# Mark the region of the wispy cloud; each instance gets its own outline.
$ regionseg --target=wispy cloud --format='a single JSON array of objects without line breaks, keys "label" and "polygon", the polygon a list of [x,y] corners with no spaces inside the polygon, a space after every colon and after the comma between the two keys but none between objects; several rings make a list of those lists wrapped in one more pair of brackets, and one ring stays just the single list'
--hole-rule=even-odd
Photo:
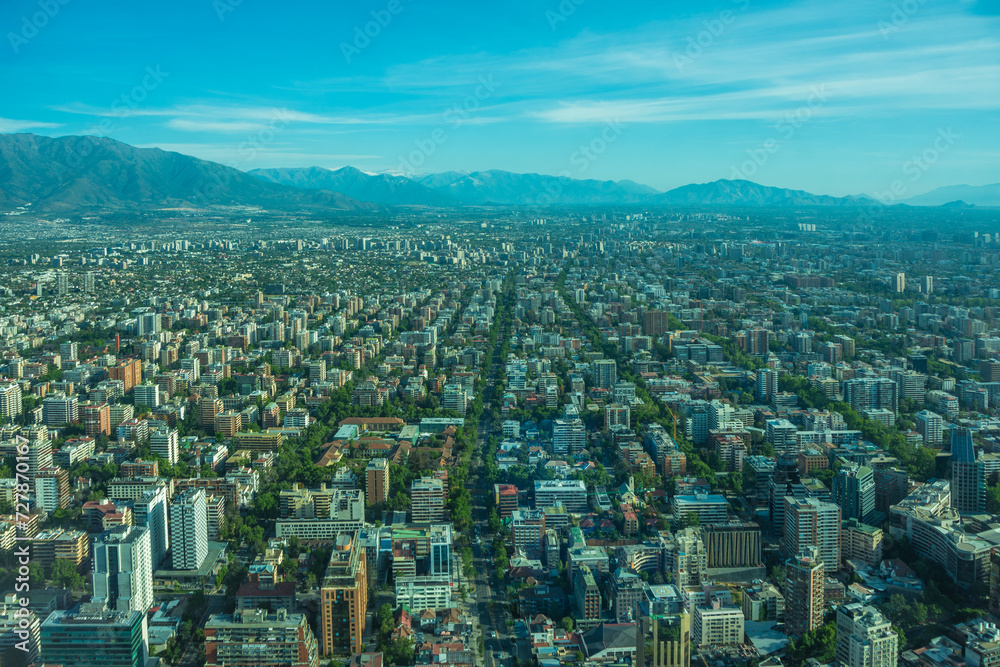
[{"label": "wispy cloud", "polygon": [[25,130],[36,129],[49,129],[61,127],[61,124],[58,123],[0,118],[0,133],[10,133],[21,132]]}]

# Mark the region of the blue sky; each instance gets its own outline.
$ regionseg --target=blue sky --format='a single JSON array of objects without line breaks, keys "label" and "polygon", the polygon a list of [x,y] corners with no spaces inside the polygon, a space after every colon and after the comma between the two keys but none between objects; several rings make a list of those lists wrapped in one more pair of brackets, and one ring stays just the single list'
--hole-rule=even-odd
[{"label": "blue sky", "polygon": [[904,177],[908,197],[943,185],[1000,183],[1000,0],[921,0],[814,2],[718,1],[499,0],[491,3],[415,0],[280,3],[257,0],[102,0],[6,0],[0,9],[1,132],[104,135],[138,146],[158,146],[242,168],[352,165],[367,171],[511,170],[603,179],[631,179],[660,189],[742,176],[765,184],[839,195],[877,192]]}]

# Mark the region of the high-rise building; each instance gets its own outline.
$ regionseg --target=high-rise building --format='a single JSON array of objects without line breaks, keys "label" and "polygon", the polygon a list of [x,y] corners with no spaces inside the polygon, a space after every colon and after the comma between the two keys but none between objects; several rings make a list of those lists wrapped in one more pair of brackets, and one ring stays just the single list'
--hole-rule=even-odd
[{"label": "high-rise building", "polygon": [[897,272],[894,277],[894,291],[897,293],[902,293],[906,291],[906,277],[904,272]]},{"label": "high-rise building", "polygon": [[29,480],[33,481],[40,470],[53,467],[53,460],[52,445],[47,427],[41,426],[34,426],[22,432],[28,441],[28,474]]},{"label": "high-rise building", "polygon": [[778,392],[777,372],[774,369],[766,368],[757,370],[756,379],[756,386],[755,397],[758,401],[765,402],[770,401],[771,397]]},{"label": "high-rise building", "polygon": [[876,608],[856,603],[842,605],[838,608],[836,620],[837,629],[836,654],[839,664],[849,667],[896,667],[898,658],[898,636],[891,624]]},{"label": "high-rise building", "polygon": [[145,613],[132,610],[124,611],[105,611],[95,604],[79,606],[70,611],[54,610],[41,625],[41,654],[46,664],[59,665],[66,667],[144,667],[148,659],[148,633]]},{"label": "high-rise building", "polygon": [[429,541],[429,551],[428,572],[429,576],[441,579],[450,580],[452,575],[452,536],[450,524],[436,524],[431,526],[428,537]]},{"label": "high-rise building", "polygon": [[790,496],[784,496],[784,535],[781,541],[782,553],[788,558],[795,557],[809,547],[817,547],[818,556],[828,571],[837,571],[841,558],[841,511],[839,506],[810,497],[801,499]]},{"label": "high-rise building", "polygon": [[179,460],[179,435],[178,430],[164,425],[149,435],[149,444],[152,452],[166,460],[171,464],[176,464]]},{"label": "high-rise building", "polygon": [[122,381],[124,386],[123,390],[126,394],[142,381],[142,363],[140,359],[126,359],[119,362],[117,365],[107,368],[108,379]]},{"label": "high-rise building", "polygon": [[95,274],[92,272],[87,272],[84,276],[84,290],[86,293],[90,293],[94,292],[95,288]]},{"label": "high-rise building", "polygon": [[517,487],[512,484],[494,484],[494,498],[496,507],[500,518],[505,519],[511,516],[513,512],[517,510],[518,506],[518,498],[519,492]]},{"label": "high-rise building", "polygon": [[188,489],[176,495],[169,508],[170,549],[172,570],[195,570],[200,568],[208,552],[206,495],[204,489]]},{"label": "high-rise building", "polygon": [[389,470],[389,464],[388,459],[380,458],[374,458],[369,460],[366,470],[366,502],[368,506],[383,504],[387,502],[390,485]]},{"label": "high-rise building", "polygon": [[698,529],[692,528],[686,528],[677,532],[674,538],[673,563],[672,573],[674,583],[682,588],[699,585],[707,575],[707,553]]},{"label": "high-rise building", "polygon": [[50,513],[56,510],[68,507],[70,502],[70,492],[68,471],[60,467],[41,468],[35,477],[35,494],[37,506],[44,511]]},{"label": "high-rise building", "polygon": [[[682,612],[676,617],[678,630],[677,639],[663,641],[658,638],[659,621],[667,619],[653,616],[653,657],[651,667],[690,667],[690,649],[692,638],[690,614]],[[668,636],[665,632],[663,636]]]},{"label": "high-rise building", "polygon": [[337,534],[327,568],[320,589],[320,649],[323,656],[342,654],[362,653],[368,597],[367,584],[367,560],[364,546],[359,545],[356,532]]},{"label": "high-rise building", "polygon": [[80,405],[80,410],[86,435],[93,438],[98,438],[102,435],[107,436],[111,436],[111,412],[110,405],[105,402],[98,403],[94,402],[88,402]]},{"label": "high-rise building", "polygon": [[17,382],[4,383],[0,381],[0,417],[5,417],[8,421],[20,415],[22,411],[22,392],[20,386]]},{"label": "high-rise building", "polygon": [[559,455],[571,455],[579,452],[586,448],[586,428],[581,419],[576,418],[572,419],[556,419],[553,423],[553,453]]},{"label": "high-rise building", "polygon": [[411,481],[411,514],[413,522],[435,522],[444,520],[447,496],[442,479],[425,477]]},{"label": "high-rise building", "polygon": [[143,527],[148,530],[150,538],[150,557],[154,571],[164,560],[170,547],[168,521],[168,503],[166,487],[161,485],[147,489],[133,502],[133,519],[136,526]]},{"label": "high-rise building", "polygon": [[94,569],[92,577],[94,593],[93,601],[105,604],[110,609],[121,611],[136,611],[144,614],[153,604],[153,571],[149,528],[125,525],[112,528],[95,539],[93,547]]},{"label": "high-rise building", "polygon": [[605,428],[610,429],[616,426],[622,426],[629,427],[630,423],[630,410],[629,405],[616,404],[605,405]]},{"label": "high-rise building", "polygon": [[952,467],[951,490],[952,505],[961,513],[982,513],[985,509],[985,467],[982,461],[977,459],[971,432],[968,428],[961,427],[952,430],[951,443],[951,463]]},{"label": "high-rise building", "polygon": [[810,630],[822,625],[824,612],[824,583],[826,576],[824,565],[816,547],[806,547],[799,553],[786,561],[785,568],[784,596],[785,600],[785,622],[789,634],[799,636]]},{"label": "high-rise building", "polygon": [[586,622],[600,619],[601,609],[601,592],[597,585],[596,580],[589,566],[583,565],[574,570],[572,580],[573,594],[577,619]]},{"label": "high-rise building", "polygon": [[211,616],[205,626],[205,667],[258,667],[265,664],[271,667],[319,667],[318,643],[304,614],[289,613],[285,608],[272,611],[261,609],[236,610],[232,615],[224,614]]},{"label": "high-rise building", "polygon": [[215,416],[223,411],[223,404],[221,400],[217,398],[202,397],[199,401],[199,424],[203,427],[215,427]]},{"label": "high-rise building", "polygon": [[617,363],[612,359],[602,359],[594,361],[594,371],[595,385],[600,388],[611,390],[617,382]]},{"label": "high-rise building", "polygon": [[854,464],[846,464],[837,469],[833,479],[832,495],[834,503],[840,506],[843,520],[853,518],[866,523],[870,521],[875,511],[875,485],[873,472],[871,468]]},{"label": "high-rise building", "polygon": [[943,418],[939,415],[928,410],[921,410],[915,414],[916,431],[923,437],[923,444],[930,447],[937,447],[942,443],[943,427]]},{"label": "high-rise building", "polygon": [[69,423],[75,423],[79,421],[79,404],[77,396],[68,396],[64,394],[57,394],[43,398],[43,422],[49,426],[58,426]]},{"label": "high-rise building", "polygon": [[133,390],[133,401],[136,406],[144,405],[150,408],[157,408],[161,403],[160,390],[160,386],[151,382],[146,382],[135,386]]}]

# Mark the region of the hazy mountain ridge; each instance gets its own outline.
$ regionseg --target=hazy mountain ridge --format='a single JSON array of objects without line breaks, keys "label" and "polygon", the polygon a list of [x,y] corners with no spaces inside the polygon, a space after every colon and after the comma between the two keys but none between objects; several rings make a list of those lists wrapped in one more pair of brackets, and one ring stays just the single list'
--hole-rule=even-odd
[{"label": "hazy mountain ridge", "polygon": [[[683,186],[664,192],[629,180],[605,181],[502,171],[447,172],[417,175],[369,174],[352,167],[331,170],[319,167],[258,169],[248,172],[178,153],[152,148],[138,148],[108,138],[87,136],[48,137],[26,134],[0,134],[0,209],[9,210],[29,203],[40,212],[65,212],[82,209],[145,209],[231,205],[254,205],[285,212],[327,210],[370,210],[383,206],[434,206],[491,205],[516,206],[578,205],[824,207],[872,206],[873,200],[863,195],[838,197],[763,185],[745,180],[724,180]],[[907,205],[946,206],[1000,206],[1000,184],[980,186],[959,185],[940,188],[900,203]]]},{"label": "hazy mountain ridge", "polygon": [[319,167],[296,168],[253,169],[247,173],[263,180],[285,186],[326,190],[338,192],[358,200],[388,205],[408,205],[451,206],[459,204],[447,194],[420,184],[406,177],[387,174],[368,174],[352,167],[331,170]]},{"label": "hazy mountain ridge", "polygon": [[977,206],[1000,206],[1000,183],[979,186],[963,185],[944,186],[940,187],[923,194],[907,199],[902,203],[918,206],[939,206],[957,202],[962,202],[968,205]]},{"label": "hazy mountain ridge", "polygon": [[357,201],[337,192],[299,189],[265,182],[234,168],[157,148],[137,148],[109,138],[88,136],[45,137],[32,134],[0,134],[0,208],[9,209],[28,204],[40,212],[65,212],[82,209],[149,209],[186,206],[199,207],[218,205],[254,205],[288,211],[327,209],[347,210],[375,208],[372,204]]}]

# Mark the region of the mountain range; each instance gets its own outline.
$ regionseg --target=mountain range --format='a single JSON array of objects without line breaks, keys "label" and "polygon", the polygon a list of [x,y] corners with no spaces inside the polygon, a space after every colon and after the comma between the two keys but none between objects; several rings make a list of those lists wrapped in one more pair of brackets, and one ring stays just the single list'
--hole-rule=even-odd
[{"label": "mountain range", "polygon": [[263,181],[235,168],[156,148],[137,148],[105,137],[73,136],[53,138],[28,134],[0,134],[0,209],[9,210],[27,204],[42,212],[62,213],[84,209],[152,209],[230,205],[253,205],[289,211],[374,209],[374,204],[357,201],[338,192],[310,189],[291,188]]},{"label": "mountain range", "polygon": [[[448,172],[409,176],[367,173],[352,167],[331,170],[319,167],[260,169],[244,172],[228,166],[157,148],[138,148],[109,138],[88,136],[48,137],[26,134],[0,134],[0,211],[30,204],[40,212],[62,213],[85,209],[126,210],[249,205],[285,212],[360,211],[393,206],[453,207],[458,206],[631,205],[655,206],[848,207],[871,205],[874,201],[866,196],[837,197],[763,185],[745,180],[726,180],[686,185],[665,192],[631,181],[603,181],[502,171]],[[936,206],[1000,206],[1000,185],[942,187],[901,203],[909,205]]]}]

